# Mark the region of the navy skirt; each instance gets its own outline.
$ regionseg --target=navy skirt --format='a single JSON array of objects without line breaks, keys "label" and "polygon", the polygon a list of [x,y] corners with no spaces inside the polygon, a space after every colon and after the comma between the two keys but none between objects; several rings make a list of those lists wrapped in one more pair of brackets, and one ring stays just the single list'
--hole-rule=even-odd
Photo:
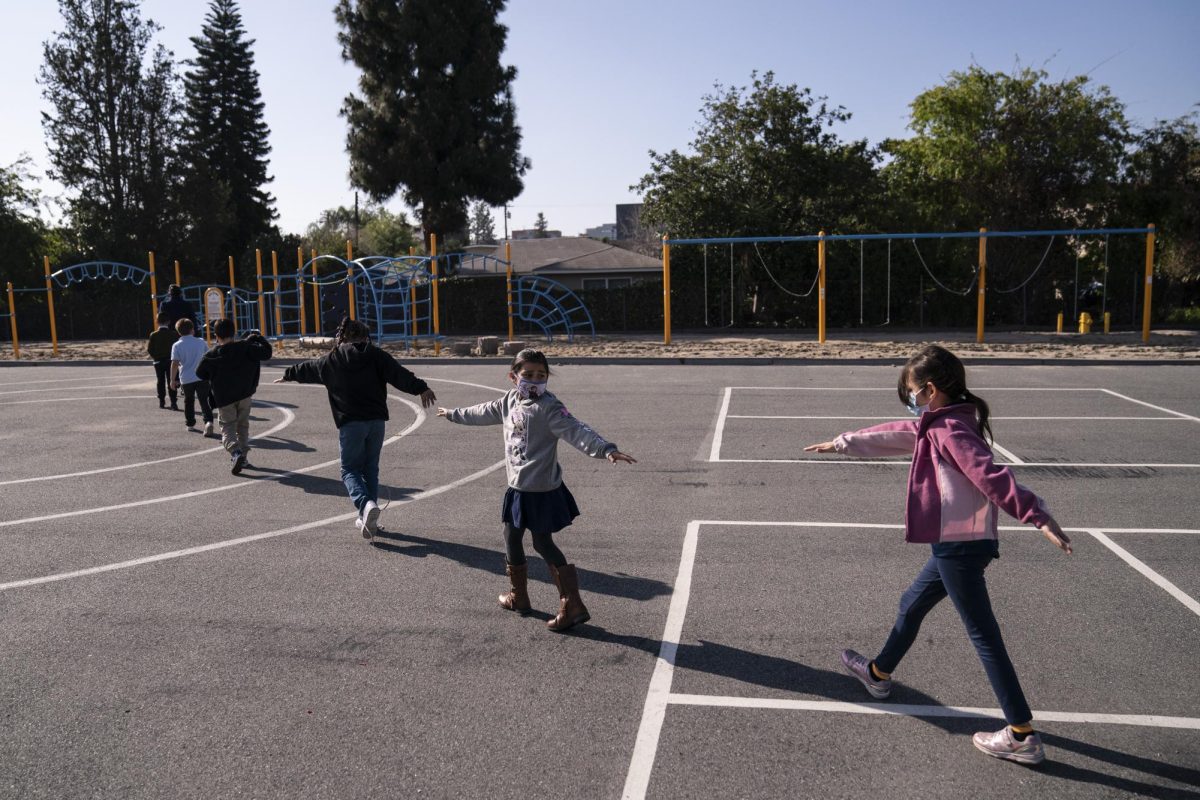
[{"label": "navy skirt", "polygon": [[507,488],[502,505],[502,521],[518,529],[527,529],[536,534],[548,534],[556,532],[569,525],[580,513],[575,500],[565,484],[560,484],[559,488],[544,492],[531,492]]}]

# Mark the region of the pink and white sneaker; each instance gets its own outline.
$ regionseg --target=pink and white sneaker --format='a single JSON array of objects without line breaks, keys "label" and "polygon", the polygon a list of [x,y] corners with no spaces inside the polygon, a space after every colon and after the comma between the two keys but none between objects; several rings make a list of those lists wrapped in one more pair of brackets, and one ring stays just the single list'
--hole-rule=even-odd
[{"label": "pink and white sneaker", "polygon": [[980,732],[973,734],[973,744],[979,750],[994,757],[1009,760],[1028,765],[1036,765],[1045,760],[1044,745],[1036,732],[1030,734],[1022,741],[1016,740],[1010,727],[1006,725],[1002,730],[992,733]]}]

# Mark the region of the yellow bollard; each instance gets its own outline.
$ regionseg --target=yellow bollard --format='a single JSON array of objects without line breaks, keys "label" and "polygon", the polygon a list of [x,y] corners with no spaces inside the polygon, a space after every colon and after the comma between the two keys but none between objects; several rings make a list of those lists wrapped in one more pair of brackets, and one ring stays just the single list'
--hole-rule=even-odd
[{"label": "yellow bollard", "polygon": [[1058,312],[1057,319],[1056,332],[1060,334],[1063,333],[1064,316],[1063,312]]},{"label": "yellow bollard", "polygon": [[1105,312],[1104,315],[1103,325],[1103,329],[1105,334],[1110,334],[1111,312]]},{"label": "yellow bollard", "polygon": [[7,281],[7,296],[9,311],[12,342],[15,360],[20,358],[19,342],[12,283]]},{"label": "yellow bollard", "polygon": [[1087,312],[1081,312],[1078,323],[1078,332],[1081,334],[1091,333],[1091,329],[1093,321],[1091,315]]}]

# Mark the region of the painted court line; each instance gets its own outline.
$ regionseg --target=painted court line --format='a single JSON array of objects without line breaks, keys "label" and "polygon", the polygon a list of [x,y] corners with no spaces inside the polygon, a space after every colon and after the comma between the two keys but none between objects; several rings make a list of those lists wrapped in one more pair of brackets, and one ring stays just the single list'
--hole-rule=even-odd
[{"label": "painted court line", "polygon": [[1100,530],[1090,529],[1085,531],[1153,583],[1161,588],[1198,616],[1200,616],[1200,603],[1185,593],[1172,583],[1114,542]]},{"label": "painted court line", "polygon": [[[136,559],[35,578],[14,581],[0,584],[0,592],[130,568],[236,546],[265,539],[277,537],[352,519],[357,516],[357,512],[349,512],[287,528],[154,555]],[[403,500],[395,501],[395,505],[402,505],[435,496],[475,480],[504,466],[504,459],[476,472],[452,482],[435,488],[423,491]]]},{"label": "painted court line", "polygon": [[39,384],[94,381],[108,380],[126,378],[138,378],[145,377],[144,373],[127,373],[129,374],[107,375],[96,377],[88,377],[57,379],[52,379],[25,381],[19,381],[0,383],[0,387],[32,385]]},{"label": "painted court line", "polygon": [[[673,674],[689,599],[700,528],[704,525],[735,527],[772,527],[902,529],[900,524],[729,520],[693,520],[687,525],[677,574],[654,671],[651,678],[622,794],[623,800],[642,800],[646,795],[668,706],[673,704],[815,711],[831,713],[882,714],[918,717],[959,717],[1003,719],[1001,709],[928,705],[915,705],[711,696],[672,693]],[[1156,715],[1126,715],[1038,710],[1033,715],[1043,721],[1122,725],[1200,730],[1200,718]],[[1066,528],[1072,532],[1083,531],[1092,535],[1157,584],[1171,586],[1173,595],[1196,613],[1200,613],[1196,602],[1107,538],[1100,530]],[[1200,534],[1200,529],[1143,529],[1170,533]],[[1028,526],[1000,526],[1000,530],[1032,531]]]},{"label": "painted court line", "polygon": [[1101,390],[1106,393],[1133,403],[1147,407],[1156,410],[1175,415],[1180,418],[1196,422],[1200,422],[1200,418],[1148,403],[1108,389]]},{"label": "painted court line", "polygon": [[[71,473],[0,481],[0,486],[46,481],[85,476],[136,468],[179,460],[220,451],[224,447],[218,446],[165,458]],[[284,419],[272,428],[250,437],[251,441],[266,438],[291,424],[295,419],[295,415],[291,410],[271,401],[257,400],[255,402],[283,411]]]},{"label": "painted court line", "polygon": [[[993,421],[1005,420],[1010,421],[1037,421],[1041,420],[1052,421],[1180,421],[1188,419],[1182,416],[1149,417],[1144,416],[990,416],[989,419]],[[897,419],[896,415],[880,416],[816,415],[755,415],[727,414],[726,419],[781,419],[804,420],[843,420],[886,421]]]},{"label": "painted court line", "polygon": [[[1081,462],[1022,462],[1010,464],[1007,466],[1038,467],[1051,467],[1064,468],[1068,467],[1085,468],[1126,468],[1130,469],[1143,468],[1170,469],[1174,468],[1189,469],[1200,468],[1200,463],[1153,463]],[[847,459],[843,458],[805,459],[741,459],[719,458],[714,461],[720,463],[767,463],[845,465],[861,465],[865,464],[882,465],[910,465],[910,459],[899,460],[891,459]]]},{"label": "painted court line", "polygon": [[[858,703],[832,701],[820,701],[681,694],[671,693],[667,702],[676,705],[816,711],[822,712],[919,717],[941,717],[986,719],[1003,721],[1004,715],[1001,708],[963,707],[922,704]],[[1034,718],[1039,722],[1058,722],[1096,724],[1118,724],[1135,726],[1200,730],[1200,718],[1156,715],[1134,715],[1034,710]]]}]

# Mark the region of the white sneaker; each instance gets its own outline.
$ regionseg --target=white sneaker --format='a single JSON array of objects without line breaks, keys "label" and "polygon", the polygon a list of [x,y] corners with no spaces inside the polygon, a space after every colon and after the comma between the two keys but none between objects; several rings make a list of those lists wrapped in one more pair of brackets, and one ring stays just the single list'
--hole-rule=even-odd
[{"label": "white sneaker", "polygon": [[207,438],[214,435],[214,425],[212,421],[210,421],[205,423],[204,430],[204,434]]},{"label": "white sneaker", "polygon": [[356,530],[358,530],[364,538],[369,540],[372,538],[372,534],[367,529],[362,518],[355,518],[355,524]]},{"label": "white sneaker", "polygon": [[377,504],[372,501],[367,501],[362,514],[363,532],[364,537],[371,538],[376,532],[378,528],[378,521],[381,511]]}]

